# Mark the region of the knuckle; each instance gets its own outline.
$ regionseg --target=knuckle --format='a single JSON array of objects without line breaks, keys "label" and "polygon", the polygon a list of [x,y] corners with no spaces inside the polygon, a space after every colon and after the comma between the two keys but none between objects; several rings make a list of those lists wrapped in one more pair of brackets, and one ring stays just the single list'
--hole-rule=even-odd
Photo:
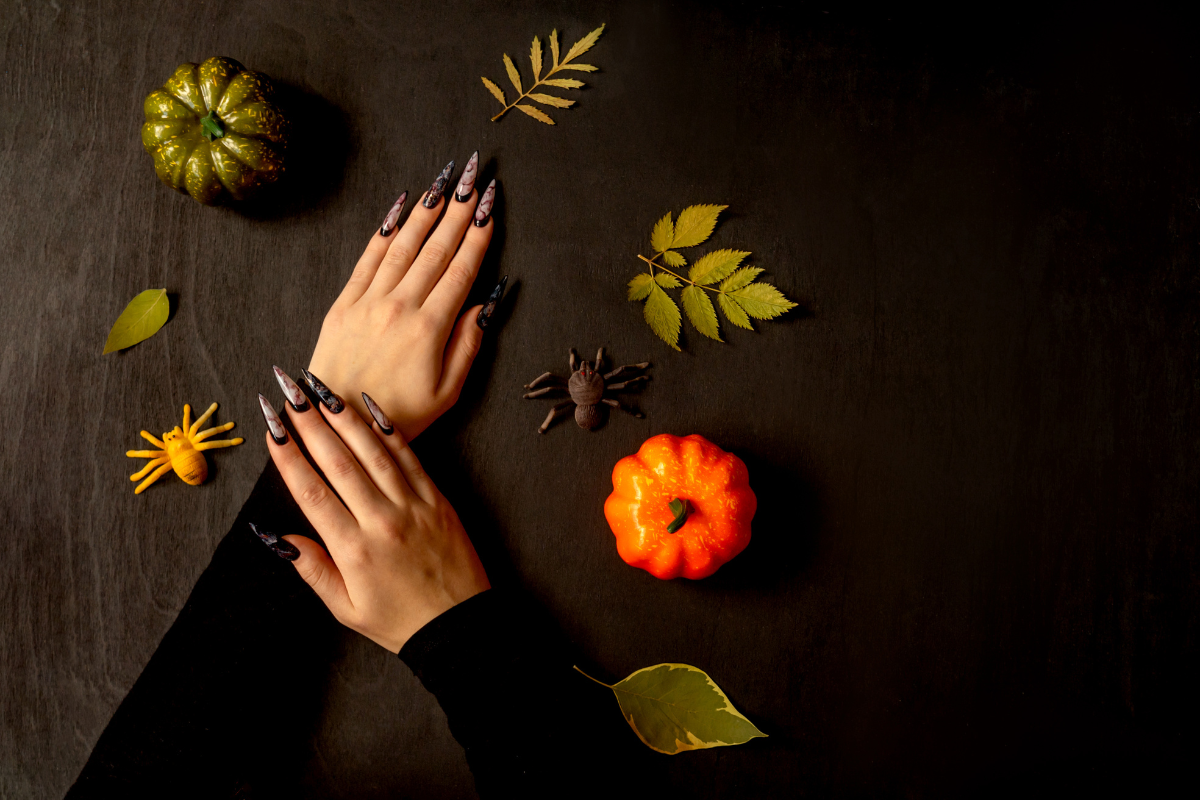
[{"label": "knuckle", "polygon": [[377,452],[368,457],[366,465],[371,472],[385,474],[390,472],[395,469],[395,464],[391,457],[385,452]]},{"label": "knuckle", "polygon": [[389,248],[384,260],[393,265],[397,264],[406,265],[411,263],[415,255],[410,246],[396,242]]},{"label": "knuckle", "polygon": [[324,471],[332,477],[346,477],[352,475],[356,470],[357,465],[354,459],[342,454],[333,457]]},{"label": "knuckle", "polygon": [[297,499],[304,505],[312,509],[319,509],[325,506],[331,498],[331,494],[327,486],[323,482],[315,481],[307,484],[301,488],[299,495]]},{"label": "knuckle", "polygon": [[427,261],[431,263],[444,263],[447,259],[449,255],[448,249],[442,242],[435,240],[430,240],[425,245],[422,251],[422,257]]},{"label": "knuckle", "polygon": [[451,288],[465,289],[470,287],[474,280],[474,270],[467,265],[457,261],[450,264],[443,277],[443,280],[448,282]]}]

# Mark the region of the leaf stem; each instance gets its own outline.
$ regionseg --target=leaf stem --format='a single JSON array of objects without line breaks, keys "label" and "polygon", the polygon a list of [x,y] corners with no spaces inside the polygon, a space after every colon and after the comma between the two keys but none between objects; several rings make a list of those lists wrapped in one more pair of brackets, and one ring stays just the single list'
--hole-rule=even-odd
[{"label": "leaf stem", "polygon": [[696,283],[657,263],[654,259],[663,254],[660,253],[652,258],[647,258],[639,254],[638,258],[646,262],[651,268],[650,273],[653,277],[653,267],[657,267],[664,272],[672,275],[685,283],[705,289],[717,294],[723,294],[721,290]]},{"label": "leaf stem", "polygon": [[577,666],[573,665],[573,669],[574,669],[586,677],[590,680],[608,688],[613,689],[614,687],[596,679],[584,672]]},{"label": "leaf stem", "polygon": [[568,62],[564,62],[555,66],[546,75],[539,79],[527,90],[524,93],[491,119],[491,121],[496,121],[502,117],[508,111],[519,103],[548,79],[560,70]]}]

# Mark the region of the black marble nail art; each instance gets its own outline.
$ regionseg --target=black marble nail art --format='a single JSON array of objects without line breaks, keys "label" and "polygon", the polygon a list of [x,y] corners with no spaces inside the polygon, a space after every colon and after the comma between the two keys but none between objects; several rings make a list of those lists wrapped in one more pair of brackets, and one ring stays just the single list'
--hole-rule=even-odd
[{"label": "black marble nail art", "polygon": [[344,410],[345,406],[342,400],[309,371],[305,369],[301,373],[312,390],[331,413],[336,414],[340,413]]},{"label": "black marble nail art", "polygon": [[265,396],[259,393],[258,398],[262,412],[271,435],[277,445],[285,445],[288,441],[288,437],[287,432],[278,414]]},{"label": "black marble nail art", "polygon": [[300,552],[295,546],[279,537],[275,534],[262,530],[252,522],[248,524],[252,530],[264,544],[272,550],[278,556],[288,561],[295,561],[301,556]]},{"label": "black marble nail art", "polygon": [[466,202],[472,193],[477,176],[478,170],[478,160],[479,156],[478,151],[475,151],[469,160],[463,172],[455,192],[455,199],[459,202]]},{"label": "black marble nail art", "polygon": [[477,207],[474,218],[474,225],[478,227],[482,227],[486,225],[490,217],[494,200],[496,182],[494,178],[487,187]]},{"label": "black marble nail art", "polygon": [[394,431],[393,425],[388,417],[369,395],[362,391],[362,397],[370,413],[385,435],[391,435]]},{"label": "black marble nail art", "polygon": [[453,174],[455,167],[455,162],[451,161],[446,166],[433,183],[429,189],[423,202],[424,207],[428,209],[434,208],[440,200],[449,181]]},{"label": "black marble nail art", "polygon": [[297,412],[306,412],[310,407],[307,399],[298,386],[282,369],[277,366],[273,366],[272,368],[278,383],[286,398],[292,407]]},{"label": "black marble nail art", "polygon": [[486,329],[490,323],[490,319],[495,310],[502,295],[509,276],[504,276],[496,286],[490,295],[486,303],[477,316],[476,322],[479,328]]},{"label": "black marble nail art", "polygon": [[384,237],[390,236],[394,232],[408,195],[405,190],[399,197],[386,216],[384,221],[380,229],[380,235]]}]

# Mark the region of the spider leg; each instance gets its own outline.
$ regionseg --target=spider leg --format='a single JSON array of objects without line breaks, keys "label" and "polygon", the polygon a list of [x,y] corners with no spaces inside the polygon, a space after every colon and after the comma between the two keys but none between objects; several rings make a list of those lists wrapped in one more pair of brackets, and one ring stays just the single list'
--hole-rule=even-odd
[{"label": "spider leg", "polygon": [[163,457],[157,458],[145,464],[143,468],[129,477],[131,481],[137,481],[143,478],[154,469],[169,461],[169,457],[164,455]]},{"label": "spider leg", "polygon": [[636,411],[626,408],[620,404],[617,400],[609,398],[603,398],[601,402],[614,408],[619,409],[638,418],[644,418],[644,415],[640,411]]},{"label": "spider leg", "polygon": [[143,438],[165,451],[166,447],[165,443],[148,433],[148,432],[144,430],[139,433]]},{"label": "spider leg", "polygon": [[198,443],[218,434],[229,430],[235,427],[235,423],[231,421],[219,426],[217,426],[204,430],[193,436],[189,436],[190,441],[194,444]]},{"label": "spider leg", "polygon": [[575,405],[574,400],[568,400],[553,406],[542,424],[538,429],[539,433],[544,434],[556,416],[564,410]]},{"label": "spider leg", "polygon": [[604,352],[604,348],[600,347],[598,350],[594,367],[598,372],[601,368]]},{"label": "spider leg", "polygon": [[622,366],[604,375],[603,377],[605,381],[623,374],[627,371],[633,371],[647,368],[650,366],[650,362],[643,362],[638,364]]},{"label": "spider leg", "polygon": [[560,382],[565,382],[565,379],[555,375],[551,372],[547,372],[535,379],[529,384],[525,385],[524,388],[529,389],[537,388],[537,386],[543,383],[552,380]]},{"label": "spider leg", "polygon": [[567,391],[567,387],[563,386],[550,386],[523,394],[522,399],[531,399],[543,396],[551,392],[558,391]]},{"label": "spider leg", "polygon": [[189,434],[191,414],[191,408],[189,404],[185,404],[183,408],[183,415],[181,428],[185,435]]},{"label": "spider leg", "polygon": [[606,391],[619,391],[639,381],[647,381],[651,378],[644,376],[635,377],[623,382],[606,386]]},{"label": "spider leg", "polygon": [[166,450],[131,450],[126,453],[127,457],[142,458],[156,458],[169,455]]},{"label": "spider leg", "polygon": [[569,365],[571,372],[575,372],[577,369],[577,354],[575,348],[571,348],[569,352]]},{"label": "spider leg", "polygon": [[202,451],[233,446],[241,444],[244,440],[239,437],[235,438],[222,440],[216,440],[195,445],[196,451]]},{"label": "spider leg", "polygon": [[212,415],[218,407],[218,403],[214,402],[210,406],[192,425],[190,429],[184,429],[189,438],[194,435],[200,428]]},{"label": "spider leg", "polygon": [[152,473],[140,484],[135,489],[135,494],[140,494],[151,484],[167,473],[171,471],[172,467],[169,462],[157,468],[153,473]]}]

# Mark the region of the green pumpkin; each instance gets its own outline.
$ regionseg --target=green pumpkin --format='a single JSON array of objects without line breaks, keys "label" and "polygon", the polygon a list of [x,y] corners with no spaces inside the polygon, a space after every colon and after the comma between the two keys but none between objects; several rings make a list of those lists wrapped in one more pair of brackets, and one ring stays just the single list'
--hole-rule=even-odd
[{"label": "green pumpkin", "polygon": [[151,93],[143,104],[146,121],[141,130],[142,143],[153,158],[155,169],[161,181],[205,204],[215,204],[226,192],[236,200],[248,199],[257,190],[279,179],[284,169],[283,152],[287,137],[287,120],[272,102],[273,88],[267,75],[248,70],[232,58],[212,57],[199,64],[181,64],[162,88]]}]

